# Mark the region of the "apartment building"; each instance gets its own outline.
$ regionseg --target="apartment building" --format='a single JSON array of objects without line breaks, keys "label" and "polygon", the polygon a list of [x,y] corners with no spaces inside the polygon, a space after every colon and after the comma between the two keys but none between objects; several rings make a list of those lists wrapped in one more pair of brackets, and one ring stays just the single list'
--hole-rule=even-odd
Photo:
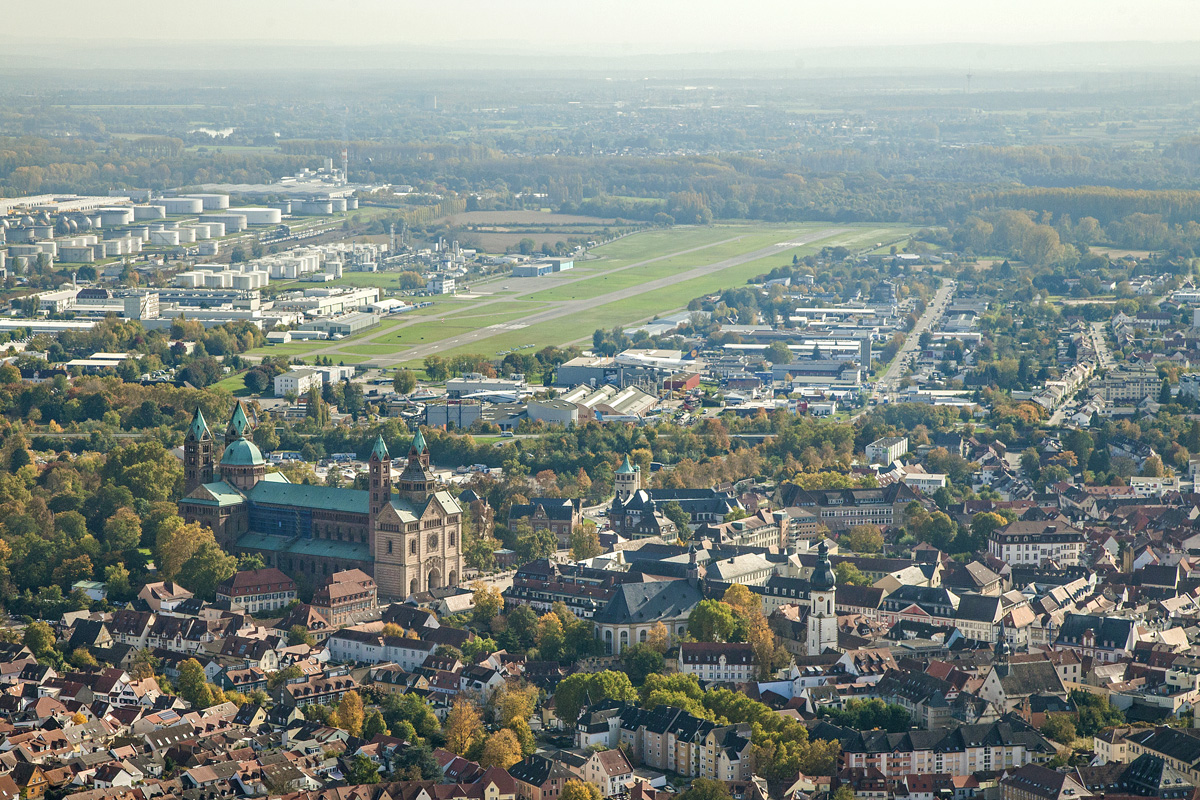
[{"label": "apartment building", "polygon": [[678,669],[681,673],[694,675],[700,680],[710,682],[719,682],[746,683],[756,676],[758,667],[753,647],[748,643],[700,642],[685,642],[680,645],[680,653],[678,659]]},{"label": "apartment building", "polygon": [[1079,566],[1082,555],[1085,539],[1083,532],[1061,519],[1057,520],[1017,520],[993,532],[989,538],[988,547],[989,553],[1010,565],[1040,565],[1047,562],[1053,562],[1059,566]]},{"label": "apartment building", "polygon": [[865,451],[868,464],[878,464],[887,465],[897,460],[908,452],[909,442],[907,437],[885,437],[877,440],[866,446]]},{"label": "apartment building", "polygon": [[347,625],[372,616],[378,609],[378,590],[375,581],[359,568],[333,573],[327,583],[314,593],[312,607],[333,626]]}]

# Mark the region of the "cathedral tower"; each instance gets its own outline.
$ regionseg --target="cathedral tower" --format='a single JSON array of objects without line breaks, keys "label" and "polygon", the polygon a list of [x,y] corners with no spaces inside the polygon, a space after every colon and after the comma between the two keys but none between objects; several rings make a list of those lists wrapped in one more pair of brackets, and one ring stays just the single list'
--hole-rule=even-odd
[{"label": "cathedral tower", "polygon": [[214,467],[214,456],[213,452],[214,440],[201,411],[198,407],[187,432],[184,445],[185,496],[193,491],[199,486],[213,481]]}]

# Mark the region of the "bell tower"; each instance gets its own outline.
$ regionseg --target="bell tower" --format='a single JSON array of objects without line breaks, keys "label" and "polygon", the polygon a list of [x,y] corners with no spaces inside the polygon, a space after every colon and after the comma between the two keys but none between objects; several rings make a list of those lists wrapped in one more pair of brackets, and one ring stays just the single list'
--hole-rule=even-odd
[{"label": "bell tower", "polygon": [[370,493],[369,506],[370,526],[373,532],[375,526],[374,521],[378,514],[389,501],[391,492],[391,461],[390,454],[382,437],[378,435],[369,458],[369,489]]},{"label": "bell tower", "polygon": [[633,466],[627,454],[624,461],[614,474],[614,486],[617,499],[622,502],[626,501],[640,490],[640,467]]},{"label": "bell tower", "polygon": [[429,451],[422,433],[419,428],[412,441],[406,465],[399,478],[398,485],[398,493],[407,500],[423,504],[436,490],[436,481],[429,467],[430,460]]},{"label": "bell tower", "polygon": [[807,623],[807,634],[806,649],[807,655],[821,655],[829,649],[836,649],[838,640],[837,617],[835,609],[835,576],[831,566],[826,543],[823,539],[818,548],[818,559],[810,580],[810,607]]},{"label": "bell tower", "polygon": [[198,407],[186,435],[184,446],[185,496],[203,484],[212,482],[214,473],[214,439],[200,408]]}]

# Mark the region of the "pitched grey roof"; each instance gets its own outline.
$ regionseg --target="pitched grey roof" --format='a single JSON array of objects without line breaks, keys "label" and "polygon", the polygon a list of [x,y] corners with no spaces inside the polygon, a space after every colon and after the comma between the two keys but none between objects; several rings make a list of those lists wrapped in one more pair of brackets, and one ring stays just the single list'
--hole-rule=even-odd
[{"label": "pitched grey roof", "polygon": [[623,584],[618,587],[615,596],[592,618],[595,623],[625,624],[652,621],[664,618],[676,618],[688,615],[703,598],[699,589],[685,580],[661,581]]}]

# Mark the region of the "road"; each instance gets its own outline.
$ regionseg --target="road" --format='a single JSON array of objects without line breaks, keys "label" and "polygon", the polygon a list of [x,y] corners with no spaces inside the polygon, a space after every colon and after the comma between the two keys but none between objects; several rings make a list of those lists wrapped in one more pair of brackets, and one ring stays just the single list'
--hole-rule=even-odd
[{"label": "road", "polygon": [[938,291],[933,301],[929,304],[913,329],[907,336],[902,347],[876,384],[876,392],[883,393],[894,391],[903,373],[909,356],[918,349],[921,334],[930,329],[935,321],[941,318],[955,288],[954,282],[946,281]]},{"label": "road", "polygon": [[1108,345],[1104,329],[1104,323],[1094,321],[1091,325],[1091,337],[1093,344],[1093,348],[1096,352],[1100,368],[1104,370],[1109,370],[1115,368],[1116,364]]},{"label": "road", "polygon": [[[400,346],[394,354],[372,358],[369,365],[381,367],[418,360],[436,353],[493,337],[516,326],[527,326],[563,318],[604,305],[632,298],[651,291],[663,288],[783,252],[832,236],[845,229],[835,227],[814,232],[803,238],[797,238],[675,274],[594,297],[565,301],[556,301],[554,305],[497,326],[489,326],[446,339],[404,348]],[[552,283],[537,282],[517,293],[487,300],[455,310],[448,318],[461,318],[470,313],[552,288],[556,289],[571,283],[597,279],[597,274]],[[733,237],[723,241],[683,250],[638,262],[602,273],[607,276],[737,240],[742,237]],[[353,340],[355,345],[369,344],[373,339],[392,335],[406,325],[430,321],[427,316],[398,326],[393,326],[370,336]],[[306,356],[324,354],[335,355],[341,351],[338,345],[307,352]],[[670,313],[673,309],[659,309],[658,314]]]}]

